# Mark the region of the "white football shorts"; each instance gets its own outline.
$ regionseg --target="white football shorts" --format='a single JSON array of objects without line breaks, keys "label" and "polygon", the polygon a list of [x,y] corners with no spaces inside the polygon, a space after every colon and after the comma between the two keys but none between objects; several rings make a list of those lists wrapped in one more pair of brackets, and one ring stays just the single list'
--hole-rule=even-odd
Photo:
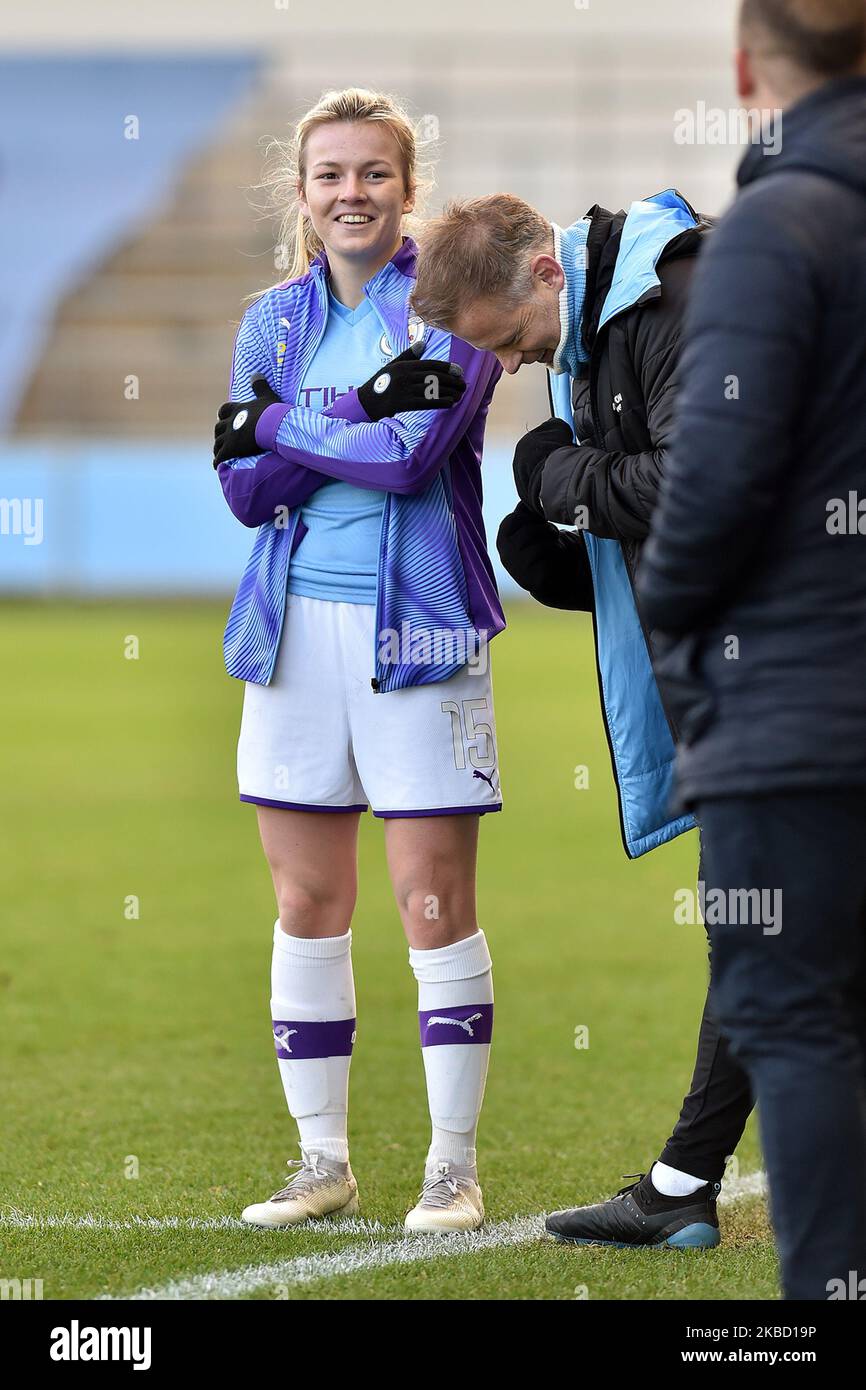
[{"label": "white football shorts", "polygon": [[289,594],[279,653],[270,686],[246,683],[237,759],[240,800],[287,809],[330,812],[362,811],[371,806],[376,816],[397,817],[500,811],[501,795],[488,651],[447,680],[381,694],[373,691],[375,607]]}]

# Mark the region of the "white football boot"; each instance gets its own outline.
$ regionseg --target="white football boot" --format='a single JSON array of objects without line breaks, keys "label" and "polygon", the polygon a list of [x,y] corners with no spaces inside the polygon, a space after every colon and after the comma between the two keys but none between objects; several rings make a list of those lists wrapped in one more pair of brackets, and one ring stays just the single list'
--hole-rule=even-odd
[{"label": "white football boot", "polygon": [[359,1209],[357,1184],[348,1164],[321,1158],[313,1149],[307,1150],[301,1147],[302,1159],[288,1161],[287,1167],[299,1169],[285,1186],[264,1202],[250,1205],[243,1210],[241,1219],[252,1225],[270,1228],[283,1228],[297,1225],[311,1219],[355,1216]]},{"label": "white football boot", "polygon": [[407,1215],[404,1222],[406,1231],[429,1233],[478,1230],[484,1221],[484,1210],[482,1194],[473,1169],[463,1168],[443,1161],[438,1163],[426,1177],[416,1206]]}]

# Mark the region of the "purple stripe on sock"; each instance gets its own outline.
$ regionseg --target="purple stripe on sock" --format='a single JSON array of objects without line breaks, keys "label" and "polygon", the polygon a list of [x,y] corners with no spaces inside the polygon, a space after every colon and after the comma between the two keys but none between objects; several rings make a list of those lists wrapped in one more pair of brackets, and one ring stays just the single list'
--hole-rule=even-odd
[{"label": "purple stripe on sock", "polygon": [[351,1055],[356,1033],[356,1018],[343,1020],[319,1022],[307,1021],[273,1020],[273,1031],[277,1058],[281,1060],[314,1059]]},{"label": "purple stripe on sock", "polygon": [[443,1008],[437,1010],[419,1011],[421,1046],[449,1045],[466,1043],[489,1044],[492,1036],[493,1004],[478,1004]]}]

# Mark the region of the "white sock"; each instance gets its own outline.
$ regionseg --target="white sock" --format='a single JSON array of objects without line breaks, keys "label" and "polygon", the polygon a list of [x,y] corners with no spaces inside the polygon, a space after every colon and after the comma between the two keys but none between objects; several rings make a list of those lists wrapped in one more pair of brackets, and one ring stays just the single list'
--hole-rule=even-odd
[{"label": "white sock", "polygon": [[419,987],[419,1025],[433,1135],[425,1166],[428,1174],[441,1161],[475,1170],[477,1124],[484,1093],[489,1057],[493,1015],[493,994],[491,961],[484,933],[480,930],[472,936],[445,947],[429,950],[409,949],[409,959]]},{"label": "white sock", "polygon": [[656,1190],[663,1195],[674,1197],[681,1197],[691,1195],[706,1185],[706,1181],[669,1166],[657,1160],[651,1170],[651,1181]]},{"label": "white sock", "polygon": [[337,1162],[348,1162],[347,1117],[349,1071],[356,1026],[356,1004],[351,958],[351,930],[342,936],[313,939],[290,936],[281,930],[279,920],[275,925],[271,977],[271,1009],[279,1069],[289,1111],[297,1123],[302,1148]]}]

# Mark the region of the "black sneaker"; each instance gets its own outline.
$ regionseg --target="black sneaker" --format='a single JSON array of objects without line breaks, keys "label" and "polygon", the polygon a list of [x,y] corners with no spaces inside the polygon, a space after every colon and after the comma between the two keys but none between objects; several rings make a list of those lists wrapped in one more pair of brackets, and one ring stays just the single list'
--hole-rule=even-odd
[{"label": "black sneaker", "polygon": [[606,1245],[621,1248],[637,1246],[656,1246],[707,1249],[716,1247],[720,1242],[716,1203],[721,1184],[717,1182],[708,1183],[694,1194],[686,1197],[667,1197],[656,1191],[648,1174],[641,1175],[612,1198],[600,1203],[551,1213],[546,1220],[546,1230],[560,1243]]}]

